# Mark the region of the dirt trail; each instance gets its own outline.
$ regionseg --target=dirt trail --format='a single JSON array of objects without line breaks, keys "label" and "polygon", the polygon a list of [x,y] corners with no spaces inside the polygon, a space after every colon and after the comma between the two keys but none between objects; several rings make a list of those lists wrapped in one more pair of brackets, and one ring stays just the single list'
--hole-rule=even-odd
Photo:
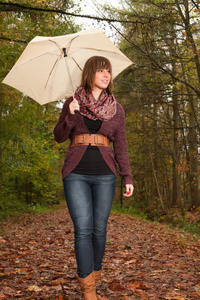
[{"label": "dirt trail", "polygon": [[[200,299],[200,242],[194,236],[175,229],[171,229],[167,226],[153,223],[127,216],[116,214],[111,214],[108,225],[107,246],[103,267],[103,276],[97,290],[104,300],[129,299],[144,299],[192,300]],[[73,246],[73,227],[65,205],[61,205],[59,210],[52,212],[37,214],[30,214],[16,218],[1,224],[3,229],[0,234],[0,299],[43,299],[62,300],[67,299],[72,300],[81,299],[81,293],[75,277],[76,269]],[[62,290],[61,283],[65,292],[65,299]]]}]

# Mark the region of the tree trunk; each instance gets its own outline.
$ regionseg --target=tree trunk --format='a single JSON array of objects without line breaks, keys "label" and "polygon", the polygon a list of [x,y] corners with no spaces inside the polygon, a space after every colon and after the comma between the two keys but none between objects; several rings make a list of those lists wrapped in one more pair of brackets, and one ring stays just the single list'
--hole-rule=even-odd
[{"label": "tree trunk", "polygon": [[190,207],[188,208],[196,208],[200,206],[199,192],[198,185],[198,149],[197,136],[195,124],[195,119],[192,113],[190,113],[190,117],[189,142],[189,153],[190,165],[189,176],[190,196],[191,194]]},{"label": "tree trunk", "polygon": [[[1,135],[0,144],[0,199],[2,199],[2,151],[3,153],[2,144],[2,131],[3,133],[2,124],[2,116],[3,100],[3,94],[2,87],[1,85],[0,92],[0,137]],[[0,208],[1,210],[1,206]]]},{"label": "tree trunk", "polygon": [[[174,79],[173,81],[172,95],[173,105],[173,161],[172,165],[173,171],[173,189],[172,206],[174,206],[180,202],[180,181],[178,169],[179,161],[179,154],[178,133],[178,122],[179,124],[178,118],[179,114],[178,101],[178,91],[176,86],[176,82]],[[175,49],[176,45],[174,41],[176,36],[175,32],[174,31],[172,27],[171,47],[170,49]],[[172,71],[175,76],[176,76],[176,60],[172,58]]]},{"label": "tree trunk", "polygon": [[178,125],[178,110],[177,95],[177,91],[176,87],[173,87],[173,191],[172,206],[174,206],[179,203],[180,199],[180,184],[178,168],[179,162],[179,157],[178,136],[178,129],[177,131]]}]

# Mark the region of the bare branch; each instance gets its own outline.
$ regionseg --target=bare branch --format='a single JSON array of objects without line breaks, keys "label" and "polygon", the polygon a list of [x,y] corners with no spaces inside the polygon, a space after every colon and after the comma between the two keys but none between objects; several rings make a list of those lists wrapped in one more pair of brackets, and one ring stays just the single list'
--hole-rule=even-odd
[{"label": "bare branch", "polygon": [[198,3],[194,3],[196,2],[193,0],[192,1],[192,2],[197,9],[200,10]]},{"label": "bare branch", "polygon": [[27,44],[27,41],[26,40],[22,40],[10,38],[4,36],[0,36],[0,40],[5,40],[6,41],[19,43],[23,43]]},{"label": "bare branch", "polygon": [[0,2],[0,12],[5,11],[22,12],[35,11],[51,13],[55,13],[63,15],[71,16],[75,17],[93,19],[99,21],[107,21],[108,23],[112,22],[123,23],[132,23],[130,24],[136,23],[136,22],[125,20],[119,20],[103,17],[94,16],[71,13],[67,12],[63,10],[57,9],[53,9],[38,7],[31,6],[19,4],[19,3],[4,2]]}]

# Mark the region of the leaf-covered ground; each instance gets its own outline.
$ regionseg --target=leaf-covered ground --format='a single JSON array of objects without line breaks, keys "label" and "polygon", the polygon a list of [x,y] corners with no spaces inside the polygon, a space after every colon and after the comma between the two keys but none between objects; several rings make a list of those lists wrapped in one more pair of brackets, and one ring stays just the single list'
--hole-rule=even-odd
[{"label": "leaf-covered ground", "polygon": [[[108,225],[107,246],[103,267],[103,275],[97,289],[103,300],[130,299],[169,299],[173,300],[200,299],[200,241],[194,236],[179,230],[172,229],[164,225],[151,223],[128,216],[116,214],[111,214]],[[72,300],[81,299],[81,294],[76,278],[76,268],[73,245],[73,227],[65,205],[62,205],[58,211],[38,214],[29,214],[1,223],[3,229],[0,234],[0,299],[49,299],[62,300],[67,299]]]}]

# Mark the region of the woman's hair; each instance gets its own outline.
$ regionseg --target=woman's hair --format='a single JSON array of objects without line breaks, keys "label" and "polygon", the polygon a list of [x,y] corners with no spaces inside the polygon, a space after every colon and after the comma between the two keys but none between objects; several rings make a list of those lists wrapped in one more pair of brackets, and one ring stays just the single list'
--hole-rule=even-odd
[{"label": "woman's hair", "polygon": [[81,84],[80,86],[84,88],[87,93],[91,93],[93,88],[94,78],[97,70],[100,69],[109,69],[111,75],[111,79],[109,84],[107,88],[106,87],[106,91],[109,95],[112,91],[113,86],[112,75],[112,67],[110,62],[107,58],[100,56],[93,56],[87,60],[83,69],[82,74]]}]

